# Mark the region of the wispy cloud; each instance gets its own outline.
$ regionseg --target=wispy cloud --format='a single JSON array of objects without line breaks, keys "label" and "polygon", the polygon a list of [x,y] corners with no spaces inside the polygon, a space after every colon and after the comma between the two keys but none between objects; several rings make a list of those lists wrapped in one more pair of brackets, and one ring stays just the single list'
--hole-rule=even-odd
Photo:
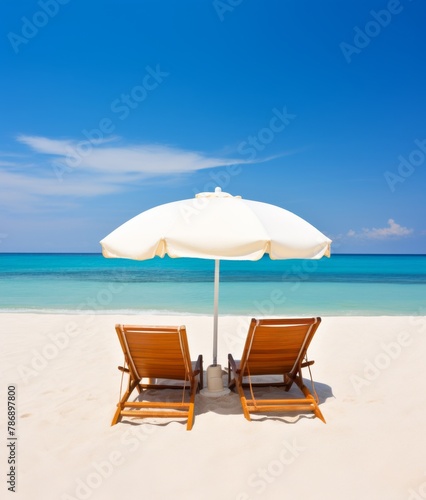
[{"label": "wispy cloud", "polygon": [[354,238],[376,239],[380,239],[399,238],[408,236],[413,233],[413,229],[402,226],[394,221],[393,219],[388,219],[388,227],[378,228],[364,228],[358,232],[351,229],[347,232],[347,237]]},{"label": "wispy cloud", "polygon": [[[153,144],[125,144],[117,137],[99,140],[92,140],[57,139],[39,136],[19,135],[16,140],[29,148],[27,156],[0,153],[0,204],[9,208],[15,208],[18,203],[20,208],[47,205],[51,206],[53,198],[63,197],[93,197],[124,190],[128,187],[148,179],[159,181],[170,182],[170,177],[179,174],[188,174],[205,169],[253,163],[253,161],[235,155],[231,158],[224,155],[210,155],[202,152],[186,150],[167,145]],[[269,160],[257,158],[256,163]]]},{"label": "wispy cloud", "polygon": [[[143,176],[157,176],[198,171],[203,169],[251,162],[242,158],[229,158],[209,156],[203,153],[179,149],[164,145],[153,144],[117,146],[105,145],[113,140],[92,141],[55,140],[43,137],[20,135],[18,141],[28,146],[37,153],[54,156],[56,161],[75,169],[84,169],[103,173],[122,174],[137,173]],[[114,138],[115,142],[120,139]]]}]

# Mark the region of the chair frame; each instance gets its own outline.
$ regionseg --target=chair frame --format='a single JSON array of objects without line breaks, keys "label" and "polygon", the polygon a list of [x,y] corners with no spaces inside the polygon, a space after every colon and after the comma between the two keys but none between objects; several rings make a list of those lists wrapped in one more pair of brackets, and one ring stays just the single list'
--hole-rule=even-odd
[{"label": "chair frame", "polygon": [[[244,415],[247,420],[251,420],[250,413],[283,412],[301,412],[312,411],[316,417],[325,422],[317,401],[303,382],[302,373],[302,368],[313,365],[314,361],[308,361],[306,356],[309,345],[321,321],[320,317],[314,318],[268,319],[259,319],[252,318],[241,360],[236,362],[231,354],[228,355],[228,386],[232,389],[236,386],[242,406]],[[289,391],[294,382],[304,394],[303,398],[260,399],[256,401],[252,387],[271,386],[283,387],[285,392]],[[284,360],[283,342],[290,342],[291,329],[295,329],[300,327],[307,328],[302,343],[292,345],[293,350],[298,348],[298,354],[293,358]],[[251,377],[261,375],[283,375],[283,382],[272,382],[252,383]],[[281,343],[281,347],[273,346],[274,342],[270,337],[263,345],[258,341],[263,327],[265,337],[271,332],[276,332],[277,344]],[[249,386],[252,398],[248,399],[243,391]],[[249,384],[243,381],[244,377],[249,377]],[[252,351],[253,343],[255,347]]]},{"label": "chair frame", "polygon": [[[118,366],[119,370],[129,375],[127,390],[119,401],[111,425],[115,425],[124,417],[131,417],[146,418],[150,417],[171,418],[187,418],[187,431],[192,429],[194,417],[194,402],[196,392],[203,387],[203,357],[199,355],[193,369],[190,355],[185,326],[176,327],[172,326],[142,326],[117,324],[115,328],[124,354],[125,366]],[[182,402],[166,402],[128,401],[131,395],[136,388],[139,394],[148,389],[182,389]],[[164,350],[164,355],[160,361],[155,361],[144,352],[143,344],[148,339],[152,340],[152,347],[155,351]],[[158,384],[153,381],[158,378],[162,379],[183,381],[183,385]],[[175,345],[175,341],[179,341],[181,357],[177,355],[176,349],[172,354],[169,349],[170,342]],[[141,345],[129,347],[129,338],[135,345],[140,339]],[[185,391],[189,391],[189,401],[185,401]],[[141,379],[148,379],[147,383],[143,383]],[[164,368],[165,364],[169,364],[169,368]],[[160,372],[166,369],[163,376]]]}]

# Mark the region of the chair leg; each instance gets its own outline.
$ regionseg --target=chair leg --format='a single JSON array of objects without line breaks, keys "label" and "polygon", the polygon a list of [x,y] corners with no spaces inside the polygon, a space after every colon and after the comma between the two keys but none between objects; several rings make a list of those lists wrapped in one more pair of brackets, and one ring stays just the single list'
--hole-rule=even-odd
[{"label": "chair leg", "polygon": [[121,414],[122,406],[120,403],[117,405],[117,409],[114,415],[111,425],[112,426],[118,423],[121,419]]},{"label": "chair leg", "polygon": [[242,407],[243,409],[244,417],[249,421],[251,421],[251,418],[250,413],[247,407],[247,404],[246,399],[244,396],[241,400]]},{"label": "chair leg", "polygon": [[188,412],[187,429],[188,431],[192,430],[194,418],[194,414],[195,396],[197,389],[198,384],[197,384],[195,379],[193,380],[192,380],[190,402]]},{"label": "chair leg", "polygon": [[250,413],[247,406],[247,402],[242,385],[240,380],[237,379],[237,376],[233,381],[237,388],[240,398],[240,400],[245,418],[249,421],[251,421]]},{"label": "chair leg", "polygon": [[326,421],[314,397],[306,386],[305,386],[301,377],[297,377],[296,376],[295,381],[298,386],[302,391],[306,398],[307,399],[311,400],[314,408],[313,409],[315,416],[325,423],[326,423]]},{"label": "chair leg", "polygon": [[[140,381],[137,381],[129,379],[129,384],[128,388],[123,396],[117,405],[117,409],[114,415],[111,425],[112,426],[118,423],[121,419],[121,412],[123,409],[126,402],[135,388],[136,387],[140,388]],[[138,392],[141,392],[142,388],[141,390]]]},{"label": "chair leg", "polygon": [[317,404],[315,402],[315,406],[314,413],[319,419],[325,423],[326,423],[326,421],[324,417]]}]

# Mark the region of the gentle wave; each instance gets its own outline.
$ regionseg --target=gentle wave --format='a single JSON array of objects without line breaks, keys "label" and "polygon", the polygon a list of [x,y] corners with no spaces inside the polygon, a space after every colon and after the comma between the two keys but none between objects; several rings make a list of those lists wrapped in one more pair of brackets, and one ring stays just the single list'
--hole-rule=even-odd
[{"label": "gentle wave", "polygon": [[[82,272],[78,271],[48,272],[35,271],[22,273],[16,272],[4,272],[0,274],[0,280],[28,279],[47,280],[52,279],[100,282],[127,283],[168,283],[172,282],[187,283],[211,283],[213,279],[211,273],[197,273],[189,271],[183,273],[178,271],[172,272],[161,271],[149,271],[130,272],[117,274],[113,272]],[[383,274],[334,274],[330,273],[312,274],[306,274],[300,277],[293,275],[284,276],[280,273],[229,273],[223,272],[220,276],[220,282],[254,283],[259,282],[285,282],[296,283],[302,281],[316,283],[385,283],[408,284],[426,284],[426,275],[413,275],[393,273]]]},{"label": "gentle wave", "polygon": [[[0,312],[34,312],[92,314],[213,314],[213,286],[214,262],[194,259],[157,259],[141,262],[105,259],[99,255],[30,255],[0,254]],[[318,261],[272,261],[268,258],[255,262],[221,262],[219,314],[274,315],[426,315],[426,256],[359,256],[336,256]]]}]

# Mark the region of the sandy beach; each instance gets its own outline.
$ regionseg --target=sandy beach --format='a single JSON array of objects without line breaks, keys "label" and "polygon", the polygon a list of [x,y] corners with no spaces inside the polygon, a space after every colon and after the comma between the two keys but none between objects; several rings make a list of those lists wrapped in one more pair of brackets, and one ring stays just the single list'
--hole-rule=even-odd
[{"label": "sandy beach", "polygon": [[[2,498],[57,500],[91,499],[114,500],[123,496],[152,499],[218,499],[229,500],[268,499],[426,499],[425,426],[426,394],[422,386],[426,368],[426,317],[325,317],[309,349],[309,357],[316,361],[312,371],[326,425],[311,415],[256,416],[251,423],[244,419],[238,396],[234,393],[216,399],[197,395],[194,428],[188,432],[183,421],[147,420],[127,420],[111,428],[110,424],[119,396],[121,375],[117,367],[124,359],[114,329],[114,323],[186,325],[192,359],[202,353],[205,370],[211,362],[212,344],[212,318],[205,316],[185,316],[22,314],[2,313],[1,318],[2,416],[1,429]],[[223,316],[219,322],[219,361],[225,368],[228,351],[240,357],[250,317]],[[16,447],[7,446],[6,403],[9,386],[16,386]],[[10,473],[10,458],[15,461],[16,495],[8,491],[6,473]]]}]

